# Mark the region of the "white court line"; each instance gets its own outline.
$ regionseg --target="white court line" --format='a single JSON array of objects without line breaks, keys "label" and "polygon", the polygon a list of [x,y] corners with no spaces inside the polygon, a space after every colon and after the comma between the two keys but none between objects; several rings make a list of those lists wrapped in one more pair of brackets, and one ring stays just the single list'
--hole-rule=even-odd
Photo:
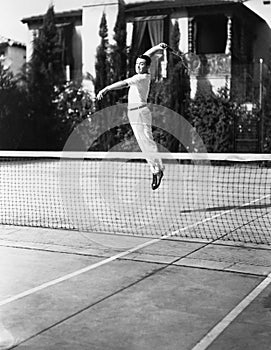
[{"label": "white court line", "polygon": [[[175,231],[168,235],[162,236],[163,237],[153,239],[137,246],[115,255],[111,257],[94,264],[88,266],[84,268],[68,274],[56,279],[47,282],[23,292],[8,298],[0,301],[0,307],[8,304],[17,300],[33,294],[46,288],[68,280],[72,278],[94,269],[121,258],[141,249],[171,237],[175,235],[179,232],[182,232],[192,227],[194,227],[202,223],[206,222],[235,210],[235,208],[233,209],[227,210],[221,213],[187,226],[181,229]],[[262,200],[262,199],[270,196],[271,195],[264,196],[259,199],[253,201],[249,203],[246,203],[239,207],[247,206],[258,201]]]},{"label": "white court line", "polygon": [[249,295],[246,297],[230,312],[212,329],[198,342],[196,346],[195,346],[190,350],[206,350],[221,334],[249,305],[256,299],[258,295],[262,292],[270,285],[271,281],[271,272],[258,286],[251,291]]},{"label": "white court line", "polygon": [[46,288],[68,280],[72,278],[99,267],[116,260],[136,251],[142,248],[144,248],[155,243],[164,239],[168,238],[170,236],[162,236],[162,237],[148,241],[133,248],[131,248],[125,251],[91,265],[87,266],[86,267],[53,280],[47,282],[23,292],[8,298],[0,302],[0,306],[8,304],[17,300],[35,293],[42,290]]},{"label": "white court line", "polygon": [[170,236],[176,235],[176,234],[187,230],[190,228],[192,228],[197,226],[200,224],[202,224],[217,218],[225,215],[231,212],[236,210],[236,209],[245,207],[260,201],[269,197],[271,197],[271,195],[267,195],[263,196],[250,202],[248,202],[236,207],[236,208],[226,210],[220,213],[207,218],[202,220],[202,221],[189,225],[181,229],[179,229],[171,233]]},{"label": "white court line", "polygon": [[[271,273],[246,297],[229,313],[210,331],[198,342],[196,346],[190,350],[206,350],[221,334],[244,310],[245,308],[249,306],[264,289],[268,287],[271,282]],[[268,197],[271,195],[267,195],[248,203],[243,204],[241,207],[249,206],[250,205]],[[222,216],[236,209],[232,209],[224,212],[219,215],[216,215],[211,218],[204,219],[208,221],[218,216]]]}]

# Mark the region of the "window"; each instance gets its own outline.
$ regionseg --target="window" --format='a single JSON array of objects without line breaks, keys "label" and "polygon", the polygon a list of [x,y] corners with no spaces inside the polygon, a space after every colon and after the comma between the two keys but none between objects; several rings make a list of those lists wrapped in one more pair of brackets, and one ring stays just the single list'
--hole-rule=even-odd
[{"label": "window", "polygon": [[63,66],[67,66],[68,65],[72,67],[73,65],[72,43],[72,41],[74,28],[72,24],[68,23],[67,24],[63,24],[57,25],[58,37],[58,44],[61,50],[60,53],[60,58]]},{"label": "window", "polygon": [[[160,16],[156,16],[136,17],[133,22],[133,27],[132,42],[130,54],[130,73],[132,74],[134,70],[134,66],[136,57],[142,54],[151,47],[165,41],[167,42],[169,28],[169,24],[167,16],[161,15]],[[152,75],[158,80],[160,76],[160,66],[161,56],[156,55],[155,59],[153,61],[151,68]]]},{"label": "window", "polygon": [[222,15],[217,15],[213,16],[199,16],[195,18],[196,32],[196,54],[207,54],[224,53],[225,51],[227,36],[227,20],[226,16]]}]

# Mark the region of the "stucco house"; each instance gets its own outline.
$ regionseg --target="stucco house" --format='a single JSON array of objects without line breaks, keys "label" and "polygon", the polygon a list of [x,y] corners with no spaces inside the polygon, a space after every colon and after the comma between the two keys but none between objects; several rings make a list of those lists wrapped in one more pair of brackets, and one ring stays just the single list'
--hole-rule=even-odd
[{"label": "stucco house", "polygon": [[4,68],[9,68],[11,72],[15,75],[21,72],[21,71],[23,67],[26,62],[26,45],[17,41],[12,40],[12,39],[1,36],[0,37],[0,61]]},{"label": "stucco house", "polygon": [[[138,53],[161,41],[169,42],[170,32],[175,21],[179,23],[181,36],[179,49],[183,52],[192,52],[196,54],[196,62],[192,63],[190,73],[191,96],[193,97],[200,85],[208,85],[211,91],[215,92],[226,85],[242,94],[245,101],[248,97],[258,99],[260,94],[259,79],[259,66],[268,60],[271,41],[271,29],[262,17],[239,0],[155,0],[151,1],[141,0],[86,0],[86,4],[78,9],[67,9],[67,11],[56,12],[56,17],[63,49],[63,63],[66,67],[68,79],[81,79],[88,88],[93,90],[91,81],[88,77],[95,77],[95,63],[96,49],[100,42],[100,38],[98,34],[102,13],[106,14],[109,36],[109,42],[113,43],[113,30],[116,20],[120,4],[125,6],[127,29],[127,45],[128,49]],[[29,59],[32,52],[31,45],[33,37],[42,25],[43,14],[39,16],[29,17],[22,20],[29,28],[29,42],[27,48],[27,59]]]}]

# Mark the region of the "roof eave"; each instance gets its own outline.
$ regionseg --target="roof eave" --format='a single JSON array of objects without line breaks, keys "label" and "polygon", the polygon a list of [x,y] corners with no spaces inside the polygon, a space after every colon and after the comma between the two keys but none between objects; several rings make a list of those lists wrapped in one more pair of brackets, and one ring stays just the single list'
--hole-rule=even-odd
[{"label": "roof eave", "polygon": [[188,8],[215,6],[232,5],[240,2],[235,0],[221,1],[223,0],[219,1],[214,0],[213,2],[208,2],[204,3],[204,0],[202,2],[196,3],[192,3],[188,1],[186,2],[170,0],[169,1],[165,0],[161,1],[154,2],[150,1],[140,4],[130,4],[126,6],[126,12],[128,13],[138,11],[150,10],[154,9],[170,9],[174,8],[178,9],[183,8]]},{"label": "roof eave", "polygon": [[[82,9],[78,9],[80,10],[74,10],[61,12],[59,13],[55,13],[55,16],[56,20],[64,21],[68,19],[74,22],[79,20],[80,22],[82,19]],[[32,25],[37,24],[42,24],[43,20],[45,15],[36,15],[38,16],[33,16],[24,18],[20,21],[24,24]]]}]

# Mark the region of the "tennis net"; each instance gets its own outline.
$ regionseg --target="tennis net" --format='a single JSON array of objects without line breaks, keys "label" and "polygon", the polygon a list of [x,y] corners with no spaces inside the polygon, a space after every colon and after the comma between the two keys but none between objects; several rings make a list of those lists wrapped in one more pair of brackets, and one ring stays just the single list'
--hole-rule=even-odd
[{"label": "tennis net", "polygon": [[256,155],[246,154],[161,153],[165,167],[165,174],[160,187],[154,192],[151,188],[152,175],[142,153],[108,152],[104,153],[96,152],[7,152],[1,151],[0,156],[0,223],[4,225],[29,226],[84,231],[88,232],[133,235],[157,237],[165,235],[195,239],[233,241],[271,244],[270,224],[271,220],[271,159],[269,155],[260,154]]}]

